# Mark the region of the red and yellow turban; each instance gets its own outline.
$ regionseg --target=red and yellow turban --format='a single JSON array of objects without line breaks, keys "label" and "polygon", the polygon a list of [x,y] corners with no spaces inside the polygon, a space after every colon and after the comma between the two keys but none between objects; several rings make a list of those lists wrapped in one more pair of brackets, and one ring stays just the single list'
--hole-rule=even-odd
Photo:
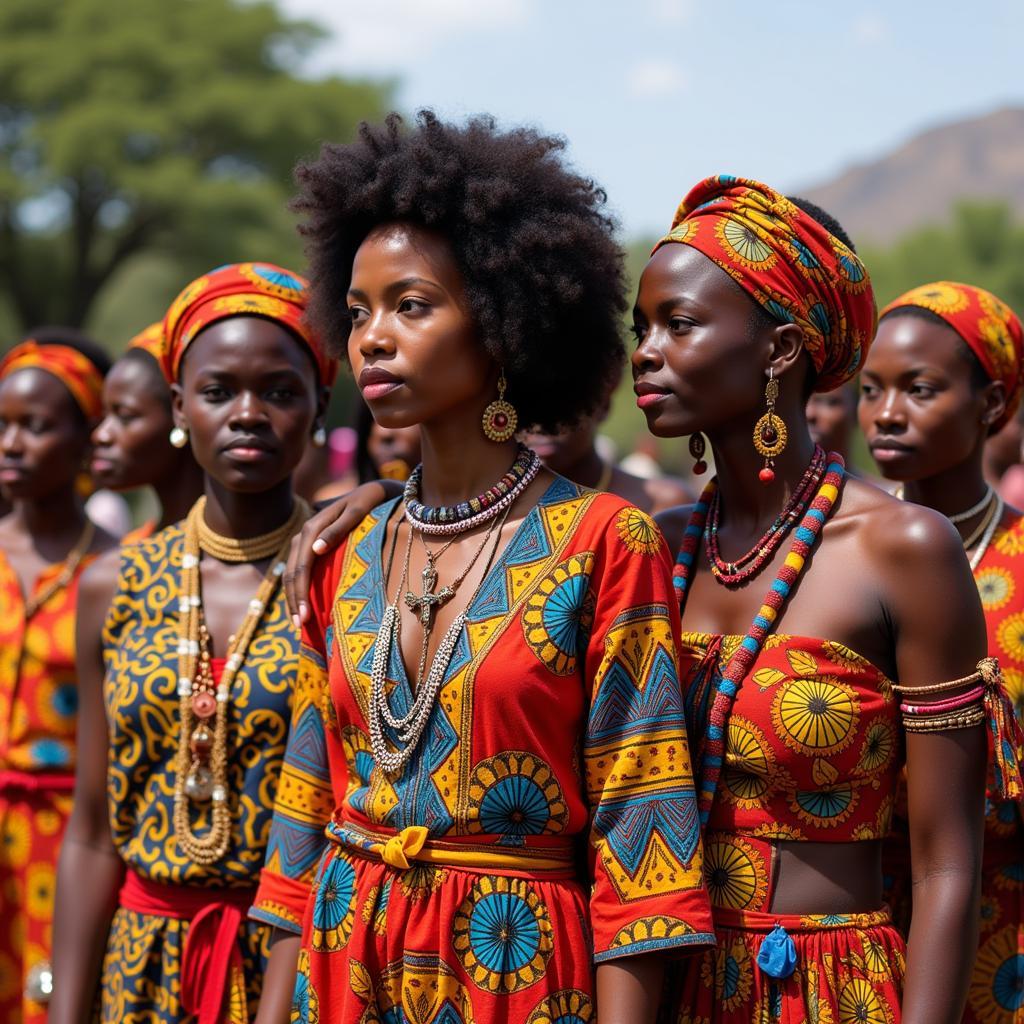
[{"label": "red and yellow turban", "polygon": [[1002,418],[993,425],[993,432],[999,429],[1014,416],[1019,406],[1024,385],[1024,334],[1020,320],[1010,307],[986,290],[957,282],[940,281],[913,288],[882,309],[882,317],[899,308],[914,307],[923,308],[937,315],[957,333],[977,357],[990,380],[1003,382],[1006,390],[1006,407]]},{"label": "red and yellow turban", "polygon": [[164,339],[164,324],[162,320],[148,326],[132,338],[126,346],[126,351],[137,350],[145,351],[154,358],[163,371],[166,367],[166,347]]},{"label": "red and yellow turban", "polygon": [[176,381],[182,357],[189,344],[202,329],[220,320],[235,316],[260,316],[274,321],[288,328],[309,348],[318,369],[321,383],[327,386],[333,384],[337,371],[337,361],[327,356],[321,343],[304,320],[308,286],[305,278],[270,263],[241,263],[222,266],[188,284],[170,306],[163,323],[165,346],[165,372],[169,380]]},{"label": "red and yellow turban", "polygon": [[821,224],[780,193],[755,180],[719,175],[707,178],[692,189],[679,206],[669,233],[654,247],[677,241],[697,249],[728,273],[747,294],[776,320],[798,324],[803,329],[805,346],[817,372],[815,391],[831,391],[856,375],[876,330],[876,308],[868,272],[855,253]]},{"label": "red and yellow turban", "polygon": [[11,350],[0,363],[0,380],[19,370],[33,368],[47,372],[58,379],[67,389],[87,420],[91,422],[100,418],[102,414],[102,395],[103,375],[91,360],[74,348],[58,344],[40,344],[33,340],[27,340]]}]

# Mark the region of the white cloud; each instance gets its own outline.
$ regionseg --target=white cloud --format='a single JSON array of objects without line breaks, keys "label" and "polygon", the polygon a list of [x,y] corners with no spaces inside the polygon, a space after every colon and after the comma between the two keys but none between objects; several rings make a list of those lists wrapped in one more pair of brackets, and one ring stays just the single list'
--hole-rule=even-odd
[{"label": "white cloud", "polygon": [[627,72],[626,81],[627,92],[632,96],[639,99],[649,99],[664,98],[680,93],[686,84],[685,76],[677,65],[667,60],[650,60],[635,65]]},{"label": "white cloud", "polygon": [[854,38],[860,43],[866,45],[874,45],[885,42],[890,38],[891,31],[889,22],[876,12],[869,11],[859,16],[853,24],[853,30]]},{"label": "white cloud", "polygon": [[335,37],[324,48],[332,66],[347,70],[390,73],[399,70],[412,59],[425,55],[447,40],[468,34],[488,33],[521,26],[530,20],[536,0],[283,0],[282,5],[290,16],[309,18],[327,27]]}]

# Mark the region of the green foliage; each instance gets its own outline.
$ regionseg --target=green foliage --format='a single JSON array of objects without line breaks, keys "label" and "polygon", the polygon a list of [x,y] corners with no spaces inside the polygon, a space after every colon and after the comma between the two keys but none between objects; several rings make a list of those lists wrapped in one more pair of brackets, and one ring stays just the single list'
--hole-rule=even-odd
[{"label": "green foliage", "polygon": [[[359,120],[380,118],[390,105],[391,84],[300,77],[303,63],[322,36],[317,26],[285,19],[268,0],[5,0],[0,7],[0,306],[22,329],[39,322],[87,323],[98,300],[122,271],[130,279],[135,263],[164,262],[159,296],[169,298],[189,278],[218,263],[260,257],[294,265],[302,259],[288,207],[293,163],[315,151],[320,141],[350,138]],[[162,312],[158,305],[143,312],[128,330],[137,330]]]},{"label": "green foliage", "polygon": [[887,250],[865,249],[863,256],[871,274],[880,308],[910,288],[936,280],[955,280],[989,289],[1019,312],[1024,310],[1024,224],[1015,221],[1009,206],[1004,203],[964,202],[955,208],[950,224],[918,229]]}]

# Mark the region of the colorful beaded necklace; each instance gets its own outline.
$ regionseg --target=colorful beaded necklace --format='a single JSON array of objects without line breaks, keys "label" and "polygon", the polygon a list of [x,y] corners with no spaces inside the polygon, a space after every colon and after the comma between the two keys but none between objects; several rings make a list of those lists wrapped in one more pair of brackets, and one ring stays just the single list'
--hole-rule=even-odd
[{"label": "colorful beaded necklace", "polygon": [[[732,704],[740,686],[755,662],[766,638],[799,576],[824,524],[834,507],[840,492],[845,472],[844,460],[836,453],[829,453],[825,476],[799,527],[795,531],[791,548],[748,632],[744,637],[722,673],[712,698],[701,750],[698,756],[698,806],[701,825],[707,825],[723,763],[726,727]],[[709,507],[717,490],[717,479],[713,479],[707,486],[693,510],[675,566],[673,584],[682,614],[700,540],[703,534]]]},{"label": "colorful beaded necklace", "polygon": [[706,553],[713,573],[720,583],[729,586],[742,584],[757,575],[770,558],[789,531],[802,517],[825,472],[827,463],[824,450],[816,445],[811,462],[794,492],[770,528],[749,551],[734,561],[726,562],[721,556],[718,544],[718,537],[721,509],[720,493],[716,490],[711,500],[703,535]]},{"label": "colorful beaded necklace", "polygon": [[512,465],[503,478],[482,494],[452,506],[429,507],[420,502],[419,497],[422,475],[422,464],[418,465],[406,483],[403,497],[407,522],[419,531],[432,535],[455,535],[490,521],[512,504],[533,480],[541,468],[540,457],[529,448],[519,444],[519,449]]}]

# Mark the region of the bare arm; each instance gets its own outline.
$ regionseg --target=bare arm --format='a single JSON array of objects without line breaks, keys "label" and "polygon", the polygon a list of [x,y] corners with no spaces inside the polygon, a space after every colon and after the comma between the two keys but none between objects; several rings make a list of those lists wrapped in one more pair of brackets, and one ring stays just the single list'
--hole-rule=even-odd
[{"label": "bare arm", "polygon": [[327,505],[310,518],[300,532],[293,538],[284,580],[287,603],[298,628],[308,618],[308,601],[312,564],[316,557],[336,548],[369,513],[380,504],[402,493],[403,485],[397,482],[381,480],[362,485]]},{"label": "bare arm", "polygon": [[264,977],[261,996],[255,1024],[288,1024],[291,1018],[291,1009],[296,978],[298,957],[300,946],[300,937],[282,930],[275,930],[272,940],[272,947]]},{"label": "bare arm", "polygon": [[[977,942],[980,869],[987,751],[984,727],[929,734],[916,733],[907,735],[907,770],[913,885],[913,919],[909,943],[903,1005],[903,1024],[958,1024],[961,1018]],[[896,660],[901,685],[924,686],[970,675],[986,653],[986,630],[978,594],[958,535],[946,521],[922,509],[901,509],[892,517],[881,552],[889,564],[882,570],[890,584],[890,609],[896,632]]]},{"label": "bare arm", "polygon": [[659,1005],[664,974],[664,959],[660,954],[629,957],[599,964],[596,973],[597,1007],[600,1024],[653,1024]]},{"label": "bare arm", "polygon": [[49,1007],[50,1024],[82,1024],[91,1018],[94,996],[124,867],[110,837],[106,799],[108,732],[102,693],[103,674],[101,630],[115,589],[120,553],[115,549],[87,568],[80,583],[76,631],[77,670],[79,695],[78,730],[78,763],[73,809],[63,841],[58,868],[54,930],[54,991]]}]

